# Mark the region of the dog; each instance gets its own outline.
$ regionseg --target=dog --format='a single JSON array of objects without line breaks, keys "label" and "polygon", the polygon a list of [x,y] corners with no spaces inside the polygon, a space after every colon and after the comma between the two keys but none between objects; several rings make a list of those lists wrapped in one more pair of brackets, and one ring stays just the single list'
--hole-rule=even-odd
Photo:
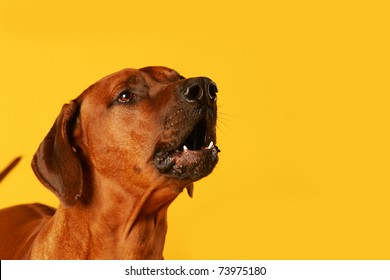
[{"label": "dog", "polygon": [[163,251],[167,227],[167,208],[185,188],[192,197],[194,182],[210,174],[218,162],[219,149],[216,145],[217,95],[217,85],[207,77],[185,78],[174,70],[164,67],[146,67],[139,69],[125,69],[105,77],[86,89],[79,97],[64,105],[54,124],[40,145],[32,160],[32,168],[39,181],[59,198],[60,203],[57,209],[40,204],[19,205],[0,210],[0,259],[163,259]]}]

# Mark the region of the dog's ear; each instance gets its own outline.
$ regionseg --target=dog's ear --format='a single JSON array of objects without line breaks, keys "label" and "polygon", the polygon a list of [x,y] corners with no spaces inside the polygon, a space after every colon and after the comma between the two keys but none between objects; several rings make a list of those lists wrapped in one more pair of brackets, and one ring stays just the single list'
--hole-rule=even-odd
[{"label": "dog's ear", "polygon": [[83,186],[82,168],[80,160],[74,149],[71,145],[72,132],[76,123],[80,107],[80,103],[77,99],[68,104],[65,104],[51,129],[40,145],[33,158],[32,165],[33,171],[40,181],[58,197],[63,205],[68,206],[73,206],[81,195]]}]

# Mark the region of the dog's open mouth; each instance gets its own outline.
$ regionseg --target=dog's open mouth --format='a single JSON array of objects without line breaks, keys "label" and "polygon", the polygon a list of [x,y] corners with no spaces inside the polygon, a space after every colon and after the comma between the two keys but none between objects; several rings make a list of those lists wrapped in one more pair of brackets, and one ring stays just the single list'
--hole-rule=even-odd
[{"label": "dog's open mouth", "polygon": [[164,150],[157,151],[154,158],[154,164],[160,172],[169,176],[184,179],[197,180],[210,174],[218,161],[218,154],[219,150],[215,143],[216,139],[214,126],[204,117],[199,121],[189,133],[188,135],[184,135],[184,140],[176,147]]}]

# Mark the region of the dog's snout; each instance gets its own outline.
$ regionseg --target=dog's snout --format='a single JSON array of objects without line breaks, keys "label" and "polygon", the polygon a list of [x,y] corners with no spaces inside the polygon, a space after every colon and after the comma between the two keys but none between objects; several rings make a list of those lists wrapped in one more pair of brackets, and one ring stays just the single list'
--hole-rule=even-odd
[{"label": "dog's snout", "polygon": [[199,100],[202,98],[203,94],[203,90],[201,86],[198,84],[196,83],[192,85],[188,87],[187,87],[184,93],[185,98],[189,101],[198,100]]},{"label": "dog's snout", "polygon": [[218,89],[215,83],[211,81],[209,85],[208,86],[207,91],[208,95],[213,102],[216,102],[217,98],[217,95]]},{"label": "dog's snout", "polygon": [[201,77],[202,78],[194,78],[188,79],[183,89],[183,94],[187,101],[191,102],[194,101],[212,103],[216,102],[217,98],[217,94],[218,90],[216,84],[212,81],[210,79]]}]

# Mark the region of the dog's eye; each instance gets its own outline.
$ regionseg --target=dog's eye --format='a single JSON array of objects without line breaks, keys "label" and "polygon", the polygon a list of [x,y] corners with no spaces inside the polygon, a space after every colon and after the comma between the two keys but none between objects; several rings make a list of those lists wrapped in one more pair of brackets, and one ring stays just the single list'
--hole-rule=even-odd
[{"label": "dog's eye", "polygon": [[124,90],[126,91],[122,91],[119,95],[117,99],[118,102],[121,103],[128,103],[132,101],[134,99],[135,95],[135,94],[128,90]]}]

